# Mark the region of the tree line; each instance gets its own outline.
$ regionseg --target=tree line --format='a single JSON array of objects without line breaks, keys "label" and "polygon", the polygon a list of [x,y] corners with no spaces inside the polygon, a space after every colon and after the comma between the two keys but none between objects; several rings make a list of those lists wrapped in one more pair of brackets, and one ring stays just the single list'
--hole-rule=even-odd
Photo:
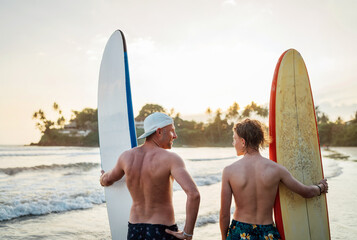
[{"label": "tree line", "polygon": [[[253,101],[241,110],[238,103],[234,102],[226,111],[219,109],[214,110],[207,108],[205,113],[208,119],[208,122],[200,122],[184,120],[179,113],[172,109],[168,111],[160,105],[156,104],[147,104],[142,107],[135,119],[136,122],[141,122],[149,115],[154,112],[163,112],[171,116],[175,122],[175,126],[178,137],[174,142],[174,146],[219,147],[231,146],[232,140],[232,129],[235,123],[243,119],[251,116],[264,118],[268,118],[268,108],[257,104]],[[57,119],[54,121],[47,119],[44,111],[40,109],[33,114],[33,118],[36,122],[36,127],[41,131],[42,136],[39,142],[34,145],[49,146],[99,146],[97,109],[86,108],[81,111],[72,111],[72,116],[69,122],[75,124],[77,130],[90,130],[89,134],[85,136],[79,136],[68,134],[62,134],[66,121],[58,104],[54,102],[53,109],[58,115]],[[322,112],[316,107],[316,112],[320,141],[321,146],[357,146],[357,110],[355,116],[351,121],[345,122],[339,117],[335,122],[331,122],[326,114]],[[145,131],[138,127],[136,131],[138,137]],[[139,140],[138,144],[142,144],[144,140]],[[268,130],[267,126],[264,127]]]},{"label": "tree line", "polygon": [[[249,104],[241,111],[238,103],[234,102],[224,113],[220,108],[214,111],[210,108],[207,108],[206,112],[208,119],[208,123],[192,121],[182,119],[180,113],[175,113],[174,108],[167,112],[162,106],[155,104],[147,104],[143,106],[135,120],[136,121],[142,121],[149,115],[154,112],[162,112],[168,114],[174,119],[176,131],[178,137],[173,144],[176,146],[231,146],[232,140],[232,129],[235,122],[243,118],[250,117],[253,113],[264,118],[268,117],[268,109],[253,102]],[[137,135],[140,135],[145,131],[142,129],[137,129]],[[144,140],[140,140],[139,144],[143,143]]]},{"label": "tree line", "polygon": [[352,120],[344,122],[341,117],[338,117],[336,121],[330,121],[329,117],[324,113],[320,111],[318,107],[315,108],[317,122],[320,141],[320,145],[328,147],[329,146],[357,146],[357,111],[356,111]]}]

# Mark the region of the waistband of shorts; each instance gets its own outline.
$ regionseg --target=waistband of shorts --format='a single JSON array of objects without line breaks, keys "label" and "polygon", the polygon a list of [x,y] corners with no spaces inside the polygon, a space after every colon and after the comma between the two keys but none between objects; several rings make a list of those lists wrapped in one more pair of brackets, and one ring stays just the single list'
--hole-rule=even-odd
[{"label": "waistband of shorts", "polygon": [[154,227],[167,229],[167,228],[171,230],[175,229],[176,228],[177,230],[177,224],[170,225],[170,226],[162,224],[158,224],[142,223],[132,223],[128,222],[128,227]]},{"label": "waistband of shorts", "polygon": [[248,223],[237,221],[233,219],[232,218],[232,222],[231,224],[236,226],[239,225],[243,225],[256,226],[258,228],[264,228],[262,229],[269,228],[273,228],[271,227],[275,228],[275,224],[270,224],[264,225],[254,224]]}]

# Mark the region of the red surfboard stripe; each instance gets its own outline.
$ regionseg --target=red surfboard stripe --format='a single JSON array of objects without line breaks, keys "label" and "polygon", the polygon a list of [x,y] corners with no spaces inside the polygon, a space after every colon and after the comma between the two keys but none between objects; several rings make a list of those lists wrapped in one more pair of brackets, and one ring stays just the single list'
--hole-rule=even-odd
[{"label": "red surfboard stripe", "polygon": [[[276,155],[276,121],[275,117],[276,109],[276,93],[277,81],[280,65],[282,60],[284,56],[288,50],[287,49],[280,57],[277,63],[274,74],[272,83],[270,99],[269,114],[269,133],[271,142],[269,146],[269,156],[271,160],[277,162]],[[274,206],[274,212],[275,222],[282,239],[283,240],[285,240],[285,236],[284,231],[281,211],[280,202],[279,191],[278,189]]]}]

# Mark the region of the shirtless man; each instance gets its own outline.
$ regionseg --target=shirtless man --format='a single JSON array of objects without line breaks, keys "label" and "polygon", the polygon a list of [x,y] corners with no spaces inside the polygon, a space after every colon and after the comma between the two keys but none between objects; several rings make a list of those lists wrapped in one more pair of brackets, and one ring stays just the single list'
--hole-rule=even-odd
[{"label": "shirtless man", "polygon": [[[311,198],[327,192],[328,185],[325,179],[322,179],[318,185],[307,186],[301,183],[292,176],[286,168],[260,155],[259,148],[266,142],[260,121],[247,119],[239,123],[234,127],[233,143],[238,156],[245,155],[242,159],[228,166],[223,170],[221,196],[220,224],[222,239],[245,239],[249,235],[251,240],[256,239],[280,239],[280,235],[273,223],[272,212],[279,184],[281,182],[289,189],[305,198]],[[233,194],[236,206],[231,225],[229,227],[232,194]]]},{"label": "shirtless man", "polygon": [[[126,175],[126,184],[133,200],[129,219],[127,240],[142,239],[192,239],[193,232],[198,212],[200,199],[200,195],[196,185],[186,169],[184,162],[176,153],[170,152],[164,149],[171,149],[173,142],[177,137],[172,118],[165,114],[156,112],[150,115],[144,120],[144,127],[145,133],[139,138],[146,138],[145,143],[141,146],[129,150],[122,153],[117,162],[116,166],[110,171],[106,173],[102,170],[102,175],[100,179],[101,186],[109,186]],[[183,231],[179,231],[175,223],[174,210],[172,200],[174,179],[175,179],[185,192],[187,196],[186,209],[186,222]]]}]

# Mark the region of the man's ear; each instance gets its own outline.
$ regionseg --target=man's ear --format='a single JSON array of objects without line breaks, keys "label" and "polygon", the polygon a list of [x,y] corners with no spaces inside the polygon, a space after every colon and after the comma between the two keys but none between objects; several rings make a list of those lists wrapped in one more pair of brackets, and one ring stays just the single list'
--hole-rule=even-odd
[{"label": "man's ear", "polygon": [[159,127],[156,131],[156,134],[157,132],[160,136],[162,132],[162,131],[161,127],[160,129]]}]

